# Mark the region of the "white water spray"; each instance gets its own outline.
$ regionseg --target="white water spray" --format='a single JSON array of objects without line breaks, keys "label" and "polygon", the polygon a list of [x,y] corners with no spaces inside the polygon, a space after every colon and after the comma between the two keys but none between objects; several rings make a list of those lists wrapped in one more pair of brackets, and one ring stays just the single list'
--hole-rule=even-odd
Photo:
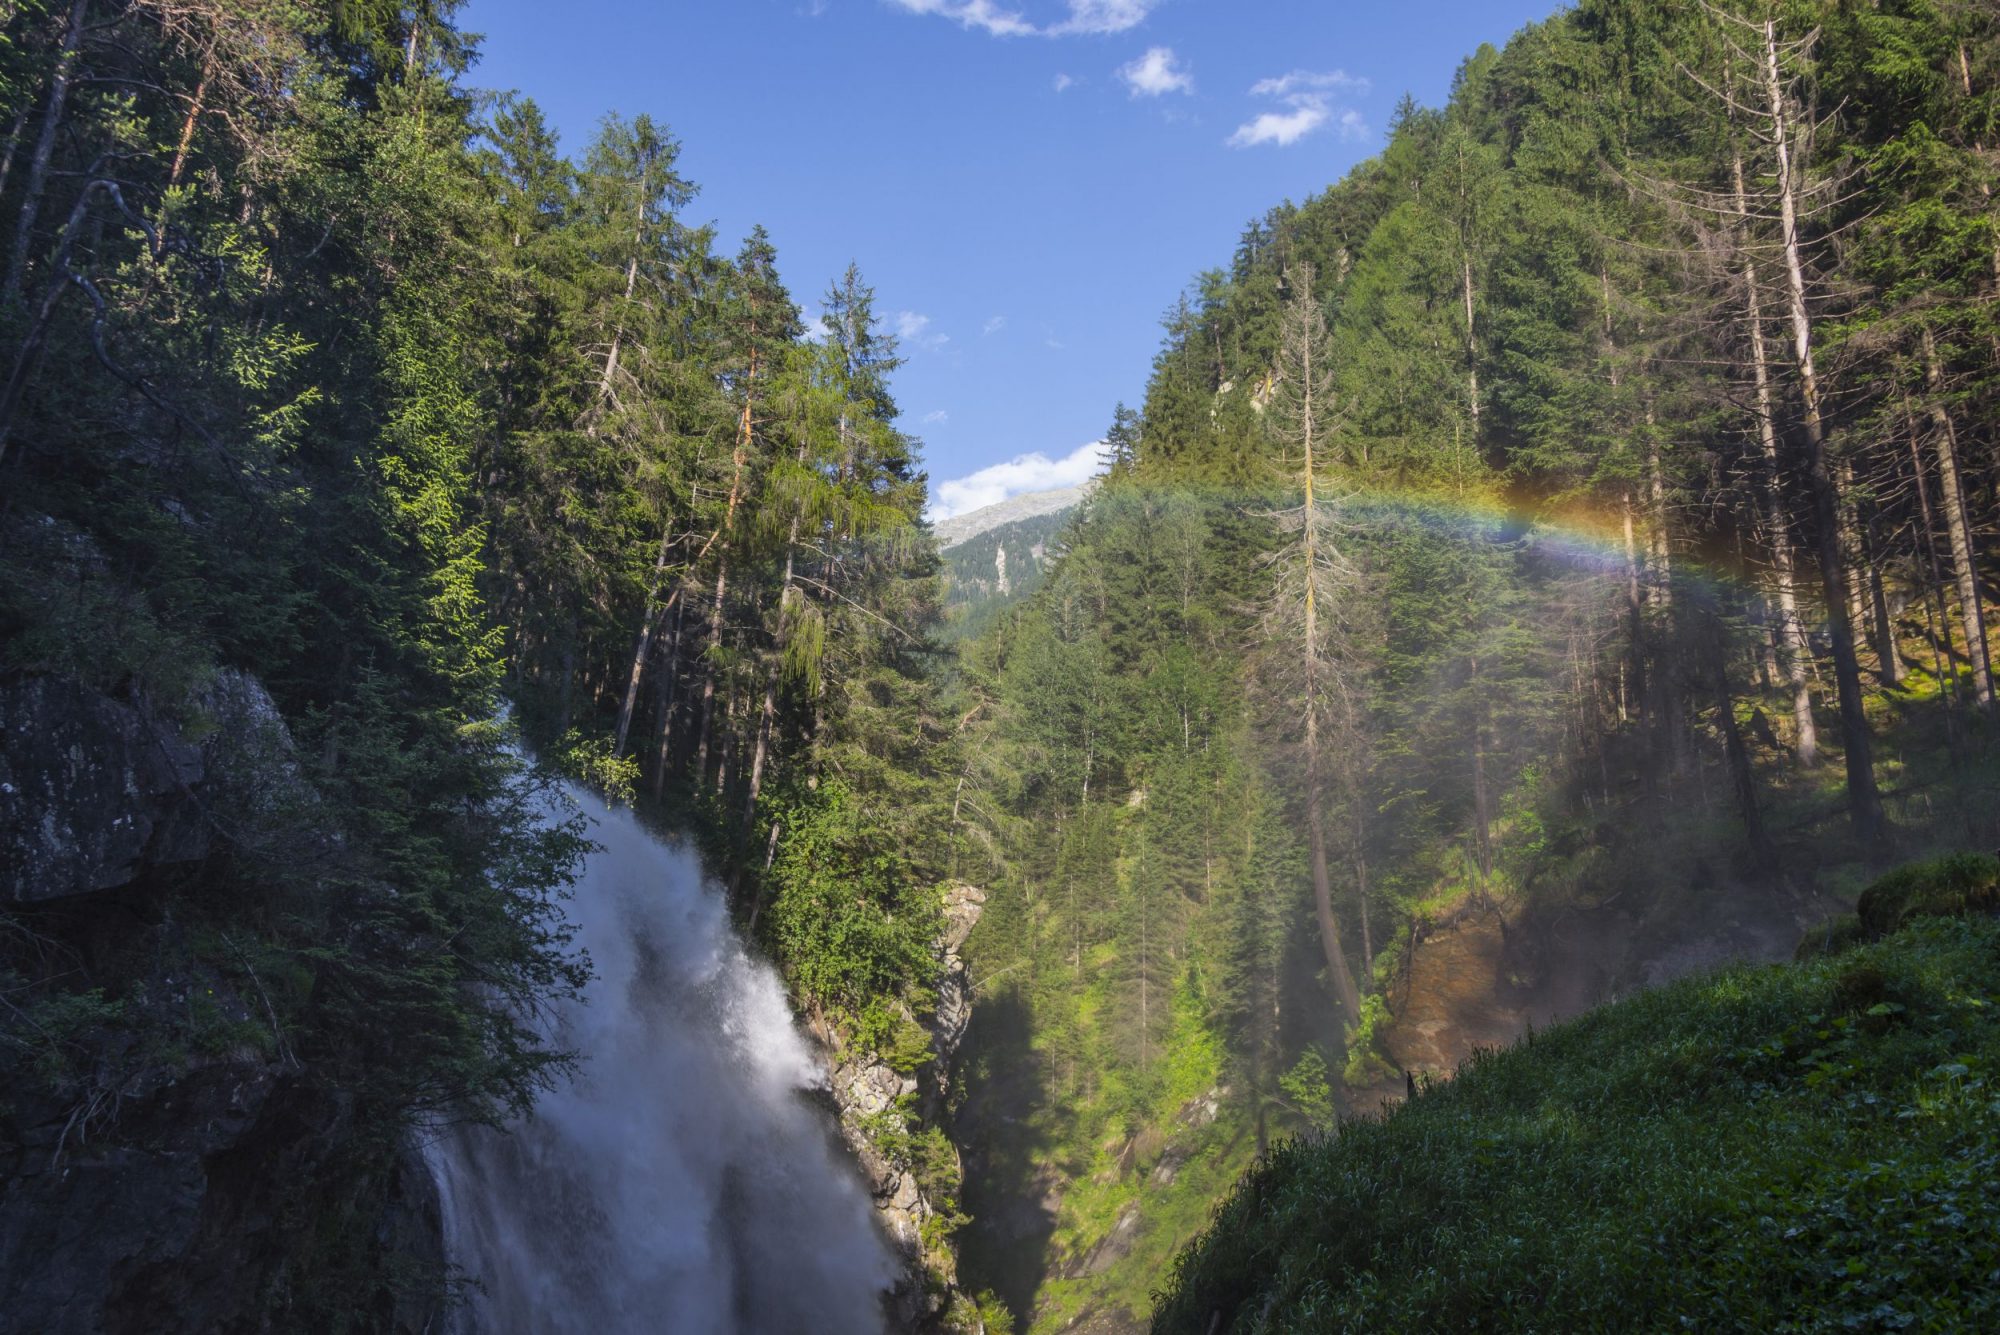
[{"label": "white water spray", "polygon": [[880,1335],[883,1294],[896,1270],[853,1166],[836,1150],[827,1118],[805,1095],[825,1082],[772,970],[746,954],[694,853],[664,844],[631,814],[577,793],[601,848],[590,855],[568,911],[597,970],[583,1005],[566,1008],[560,1040],[583,1055],[576,1078],[542,1098],[533,1117],[503,1134],[480,1128],[455,1134],[434,1149],[449,1259],[480,1286],[453,1318],[461,1335],[622,1335],[630,1331],[733,1335],[812,1331],[835,1335]]}]

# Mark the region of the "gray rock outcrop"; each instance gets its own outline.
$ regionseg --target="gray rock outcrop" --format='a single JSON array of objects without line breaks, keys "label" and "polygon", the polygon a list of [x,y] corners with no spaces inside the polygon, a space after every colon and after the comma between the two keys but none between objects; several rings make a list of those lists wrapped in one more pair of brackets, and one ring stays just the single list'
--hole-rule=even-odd
[{"label": "gray rock outcrop", "polygon": [[971,1019],[972,985],[961,951],[983,912],[987,895],[976,887],[957,885],[945,891],[935,1014],[927,1022],[932,1059],[912,1075],[899,1072],[873,1053],[848,1049],[835,1034],[821,1033],[842,1137],[860,1167],[884,1226],[903,1257],[905,1274],[894,1295],[894,1317],[899,1328],[918,1331],[932,1327],[950,1302],[956,1278],[954,1261],[948,1250],[927,1245],[926,1226],[939,1215],[943,1203],[929,1199],[914,1169],[887,1156],[879,1149],[874,1129],[900,1099],[911,1099],[923,1124],[935,1127],[943,1115],[953,1079],[953,1062]]}]

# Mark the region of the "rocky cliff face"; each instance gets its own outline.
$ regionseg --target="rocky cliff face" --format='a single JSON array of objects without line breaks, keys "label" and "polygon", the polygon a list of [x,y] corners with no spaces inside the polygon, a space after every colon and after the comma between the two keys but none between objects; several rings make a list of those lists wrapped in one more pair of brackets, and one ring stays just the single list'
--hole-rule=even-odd
[{"label": "rocky cliff face", "polygon": [[950,1206],[929,1192],[915,1165],[883,1150],[878,1133],[882,1116],[910,1099],[923,1124],[934,1128],[942,1122],[951,1088],[953,1062],[971,1019],[972,983],[960,951],[983,912],[987,895],[975,887],[959,885],[945,892],[941,974],[936,985],[936,1009],[928,1024],[932,1059],[912,1074],[901,1073],[876,1054],[857,1051],[843,1044],[837,1034],[820,1033],[842,1137],[860,1165],[886,1229],[904,1258],[904,1278],[894,1294],[894,1319],[902,1330],[935,1329],[951,1303],[956,1282],[955,1262],[948,1245],[937,1245],[935,1224]]},{"label": "rocky cliff face", "polygon": [[[352,1108],[307,1080],[254,993],[190,959],[176,907],[201,886],[200,866],[249,841],[310,828],[311,794],[292,758],[291,741],[272,699],[254,678],[224,671],[172,710],[142,698],[118,699],[77,682],[48,676],[0,682],[0,902],[28,949],[0,961],[0,972],[40,958],[43,973],[119,978],[118,995],[72,991],[13,1031],[35,1049],[17,1070],[35,1073],[0,1090],[0,1332],[46,1335],[93,1332],[225,1332],[304,1328],[263,1301],[298,1255],[298,1239],[335,1207],[313,1195],[339,1154],[351,1152]],[[414,1257],[438,1257],[436,1207],[421,1166],[385,1164],[378,1154],[341,1169],[343,1191],[378,1203],[375,1245]],[[383,1328],[416,1331],[431,1317],[435,1304],[384,1296],[378,1312]],[[145,1035],[194,1030],[204,1042],[165,1045]],[[200,1022],[148,1026],[149,1015]]]}]

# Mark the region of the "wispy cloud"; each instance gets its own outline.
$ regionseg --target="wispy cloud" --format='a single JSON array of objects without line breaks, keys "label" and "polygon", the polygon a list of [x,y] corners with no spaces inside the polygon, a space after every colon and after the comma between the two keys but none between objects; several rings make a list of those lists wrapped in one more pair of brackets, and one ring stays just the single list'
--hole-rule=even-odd
[{"label": "wispy cloud", "polygon": [[1121,33],[1141,25],[1162,0],[1068,0],[1069,20],[1048,30],[1050,35],[1104,35]]},{"label": "wispy cloud", "polygon": [[1279,77],[1262,80],[1250,89],[1251,96],[1276,99],[1285,110],[1263,112],[1239,127],[1227,142],[1236,149],[1263,145],[1290,146],[1332,123],[1343,139],[1360,139],[1368,133],[1365,120],[1356,109],[1334,107],[1333,94],[1339,90],[1364,95],[1370,88],[1368,81],[1337,70],[1322,72],[1295,71]]},{"label": "wispy cloud", "polygon": [[1251,88],[1251,96],[1283,98],[1306,92],[1325,92],[1335,90],[1345,90],[1364,95],[1372,88],[1369,81],[1338,69],[1321,73],[1294,71],[1283,76],[1262,80]]},{"label": "wispy cloud", "polygon": [[1195,90],[1191,71],[1181,64],[1171,48],[1161,46],[1149,49],[1145,54],[1118,70],[1118,77],[1127,85],[1132,97],[1157,97],[1172,93],[1190,94]]},{"label": "wispy cloud", "polygon": [[1066,92],[1078,82],[1070,75],[1066,73],[1059,73],[1052,82],[1055,93],[1061,94]]},{"label": "wispy cloud", "polygon": [[949,422],[949,413],[945,410],[935,410],[925,415],[921,420],[924,425],[940,425]]},{"label": "wispy cloud", "polygon": [[1039,29],[1018,12],[1001,8],[991,0],[890,0],[897,6],[913,14],[938,16],[954,21],[969,29],[979,30],[998,37],[1030,36],[1039,34]]},{"label": "wispy cloud", "polygon": [[998,37],[1058,37],[1118,34],[1141,25],[1162,0],[1067,0],[1067,18],[1056,22],[1038,24],[1018,9],[1006,8],[995,0],[889,0],[894,5],[912,14],[942,17],[969,29]]},{"label": "wispy cloud", "polygon": [[1102,471],[1105,464],[1105,442],[1097,441],[1083,446],[1063,458],[1053,460],[1041,452],[1024,454],[957,479],[945,481],[935,486],[929,515],[934,521],[950,518],[1027,493],[1081,485]]},{"label": "wispy cloud", "polygon": [[983,335],[991,336],[1004,330],[1007,326],[1007,318],[1003,315],[996,315],[989,318],[983,325],[982,330]]},{"label": "wispy cloud", "polygon": [[929,316],[917,312],[905,310],[897,313],[894,318],[896,335],[901,342],[934,351],[950,342],[950,336],[932,331],[933,322]]}]

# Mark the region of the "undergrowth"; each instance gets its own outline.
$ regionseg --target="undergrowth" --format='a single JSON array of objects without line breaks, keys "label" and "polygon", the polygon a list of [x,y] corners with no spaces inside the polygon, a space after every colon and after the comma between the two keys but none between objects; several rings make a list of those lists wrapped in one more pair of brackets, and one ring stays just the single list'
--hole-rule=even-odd
[{"label": "undergrowth", "polygon": [[[1381,1120],[1348,1123],[1334,1139],[1295,1142],[1274,1152],[1219,1209],[1209,1232],[1178,1260],[1156,1305],[1155,1331],[1731,1329],[1768,1331],[1993,1329],[2000,1325],[2000,922],[1978,916],[1914,920],[1886,939],[1798,964],[1738,969],[1636,996],[1469,1064],[1458,1077]],[[1970,862],[1936,864],[1962,883]]]}]

